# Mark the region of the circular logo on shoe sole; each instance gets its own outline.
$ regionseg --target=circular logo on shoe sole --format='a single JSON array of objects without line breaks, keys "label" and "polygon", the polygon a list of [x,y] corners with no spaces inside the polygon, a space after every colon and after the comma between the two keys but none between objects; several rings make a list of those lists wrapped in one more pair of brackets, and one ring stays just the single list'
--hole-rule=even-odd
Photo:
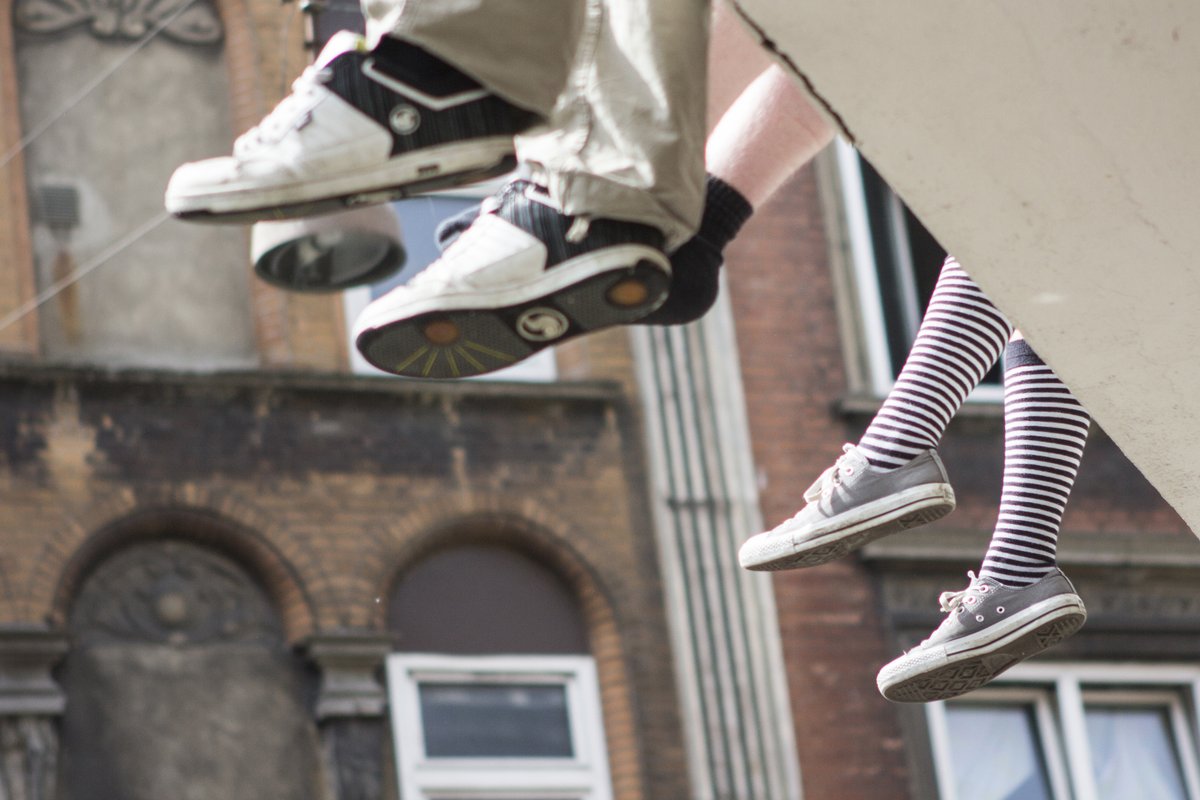
[{"label": "circular logo on shoe sole", "polygon": [[516,323],[516,329],[519,335],[527,340],[537,342],[545,342],[559,338],[566,333],[570,323],[564,314],[554,309],[542,307],[536,307],[527,310],[521,314]]},{"label": "circular logo on shoe sole", "polygon": [[389,124],[396,133],[402,135],[409,135],[413,133],[420,127],[421,119],[419,111],[411,105],[402,104],[394,107],[389,116]]}]

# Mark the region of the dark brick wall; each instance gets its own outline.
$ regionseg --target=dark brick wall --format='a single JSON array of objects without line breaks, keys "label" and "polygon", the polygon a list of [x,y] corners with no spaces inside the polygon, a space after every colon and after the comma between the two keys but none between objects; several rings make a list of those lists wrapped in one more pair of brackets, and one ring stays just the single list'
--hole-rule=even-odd
[{"label": "dark brick wall", "polygon": [[[845,366],[839,337],[824,225],[813,172],[808,168],[756,214],[730,252],[727,260],[755,459],[759,471],[764,521],[773,526],[803,505],[802,492],[857,434],[854,422],[834,413],[835,402],[846,392]],[[806,800],[828,800],[905,798],[906,773],[899,728],[892,711],[874,688],[875,671],[887,654],[870,578],[858,561],[849,559],[811,570],[780,573],[776,578],[776,594],[804,789]]]}]

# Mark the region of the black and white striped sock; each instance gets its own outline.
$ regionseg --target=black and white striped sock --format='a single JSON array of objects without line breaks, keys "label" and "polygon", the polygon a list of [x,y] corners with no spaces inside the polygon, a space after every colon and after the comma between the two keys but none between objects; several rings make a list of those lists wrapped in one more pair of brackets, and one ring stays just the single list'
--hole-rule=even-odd
[{"label": "black and white striped sock", "polygon": [[903,466],[922,451],[936,447],[950,421],[968,395],[997,361],[1012,331],[1010,323],[952,257],[948,257],[943,266],[911,351],[892,391],[857,445],[873,466],[888,469]]},{"label": "black and white striped sock", "polygon": [[998,521],[979,575],[1016,588],[1034,583],[1055,567],[1058,530],[1081,459],[1091,420],[1087,412],[1054,373],[1022,339],[1009,344],[1005,354],[1005,456],[1003,489]]}]

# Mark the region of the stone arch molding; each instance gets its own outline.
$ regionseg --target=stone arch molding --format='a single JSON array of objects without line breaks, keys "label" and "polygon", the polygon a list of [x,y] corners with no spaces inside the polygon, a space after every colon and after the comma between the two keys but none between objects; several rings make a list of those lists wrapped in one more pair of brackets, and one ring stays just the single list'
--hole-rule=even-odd
[{"label": "stone arch molding", "polygon": [[72,602],[69,626],[75,646],[132,642],[181,646],[226,643],[281,644],[281,615],[272,607],[263,586],[238,560],[208,545],[173,536],[168,539],[135,541],[102,558],[81,582]]},{"label": "stone arch molding", "polygon": [[[466,544],[503,544],[540,562],[564,579],[584,605],[599,600],[608,611],[601,616],[611,617],[616,613],[611,591],[588,553],[584,536],[573,535],[570,526],[536,501],[525,499],[515,504],[502,496],[472,495],[446,504],[429,504],[389,528],[382,546],[383,554],[376,562],[380,566],[371,582],[371,599],[375,613],[373,627],[386,630],[386,603],[374,602],[374,598],[387,598],[409,567],[438,550]],[[587,618],[589,625],[598,619]]]},{"label": "stone arch molding", "polygon": [[[108,517],[106,521],[88,529],[73,524],[45,545],[35,573],[29,579],[27,619],[44,619],[54,628],[63,628],[84,581],[107,559],[134,544],[158,541],[205,546],[226,557],[245,570],[264,591],[280,620],[285,638],[294,643],[312,632],[315,616],[302,573],[303,563],[316,564],[318,560],[300,546],[282,547],[276,543],[286,541],[252,510],[227,502],[219,512],[210,506],[169,503],[140,504]],[[163,612],[169,615],[172,599],[167,599]]]}]

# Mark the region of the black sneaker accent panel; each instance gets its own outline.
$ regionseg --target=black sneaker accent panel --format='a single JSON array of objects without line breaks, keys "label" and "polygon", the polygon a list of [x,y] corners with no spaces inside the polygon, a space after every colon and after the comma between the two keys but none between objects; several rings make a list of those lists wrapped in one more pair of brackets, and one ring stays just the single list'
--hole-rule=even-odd
[{"label": "black sneaker accent panel", "polygon": [[415,44],[385,35],[372,51],[377,68],[390,78],[399,82],[421,87],[421,91],[429,95],[440,98],[482,88],[481,84],[453,66]]},{"label": "black sneaker accent panel", "polygon": [[571,259],[610,246],[629,244],[641,244],[662,250],[665,243],[664,235],[656,228],[638,223],[603,218],[590,220],[586,236],[577,241],[569,241],[568,234],[578,218],[563,214],[547,204],[527,197],[525,190],[537,190],[531,182],[513,180],[499,195],[499,207],[495,212],[499,217],[538,238],[547,246],[547,269]]},{"label": "black sneaker accent panel", "polygon": [[537,115],[517,107],[493,94],[479,95],[479,86],[468,87],[465,92],[438,95],[454,81],[433,81],[434,87],[397,78],[398,82],[412,87],[415,91],[443,101],[450,100],[460,93],[464,100],[436,110],[412,97],[400,94],[364,73],[364,66],[377,71],[383,70],[382,62],[372,53],[350,52],[335,58],[326,69],[325,87],[390,132],[393,138],[392,156],[433,146],[495,136],[513,136],[529,128],[538,121]]}]

